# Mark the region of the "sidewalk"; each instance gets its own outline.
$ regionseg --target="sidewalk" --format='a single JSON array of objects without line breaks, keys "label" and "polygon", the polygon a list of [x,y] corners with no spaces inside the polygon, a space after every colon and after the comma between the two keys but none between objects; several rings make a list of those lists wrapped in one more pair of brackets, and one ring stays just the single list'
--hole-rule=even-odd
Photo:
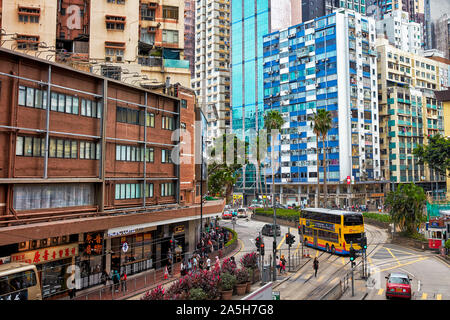
[{"label": "sidewalk", "polygon": [[[173,264],[173,276],[169,276],[168,279],[164,279],[164,268],[158,269],[157,270],[153,269],[136,274],[128,276],[126,283],[126,290],[122,291],[121,284],[119,284],[118,291],[114,290],[114,285],[100,285],[82,290],[76,292],[76,296],[73,300],[139,300],[145,292],[154,288],[159,285],[166,286],[172,282],[180,279],[180,262]],[[235,255],[240,249],[240,245],[238,245],[231,253],[226,256],[223,256],[221,260]],[[58,299],[61,300],[72,300],[67,296]],[[217,252],[212,253],[214,256]]]}]

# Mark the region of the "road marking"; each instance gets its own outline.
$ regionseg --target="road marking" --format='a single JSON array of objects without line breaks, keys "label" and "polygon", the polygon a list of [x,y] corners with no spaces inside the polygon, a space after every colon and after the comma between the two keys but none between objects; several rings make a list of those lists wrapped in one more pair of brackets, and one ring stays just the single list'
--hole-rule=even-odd
[{"label": "road marking", "polygon": [[377,294],[380,295],[382,295],[384,291],[384,289],[382,288],[380,289],[379,289]]},{"label": "road marking", "polygon": [[281,250],[280,249],[285,240],[285,237],[282,237],[282,238],[278,246],[277,245],[277,250]]},{"label": "road marking", "polygon": [[323,280],[324,276],[325,275],[323,275],[319,277],[317,281],[321,282]]},{"label": "road marking", "polygon": [[295,280],[302,275],[300,272],[298,273],[293,277],[291,278],[294,280]]},{"label": "road marking", "polygon": [[297,253],[301,244],[300,240],[296,248],[295,253]]},{"label": "road marking", "polygon": [[316,253],[315,257],[318,257],[319,255],[319,251],[316,251]]},{"label": "road marking", "polygon": [[389,248],[385,248],[390,254],[397,262],[400,266],[400,262],[399,261],[392,252]]},{"label": "road marking", "polygon": [[390,270],[395,269],[396,269],[401,266],[404,266],[418,262],[420,262],[429,258],[430,257],[422,257],[422,258],[402,264],[393,266],[393,267],[388,268],[379,270],[373,273],[373,274]]},{"label": "road marking", "polygon": [[421,298],[422,300],[426,300],[428,295],[426,294],[428,293],[423,293]]},{"label": "road marking", "polygon": [[345,261],[343,257],[341,257],[342,265],[345,265]]},{"label": "road marking", "polygon": [[437,294],[436,297],[437,300],[442,300],[442,294]]}]

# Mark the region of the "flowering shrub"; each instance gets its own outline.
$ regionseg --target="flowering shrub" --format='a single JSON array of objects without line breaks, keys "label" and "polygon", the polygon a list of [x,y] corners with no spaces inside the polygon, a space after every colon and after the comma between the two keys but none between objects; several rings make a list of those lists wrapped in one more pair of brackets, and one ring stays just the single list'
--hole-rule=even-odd
[{"label": "flowering shrub", "polygon": [[243,267],[249,269],[257,269],[258,267],[258,261],[259,255],[255,252],[245,254],[241,259],[240,262]]},{"label": "flowering shrub", "polygon": [[240,268],[242,269],[237,269],[235,273],[237,283],[240,284],[241,284],[245,283],[249,281],[249,276],[248,271],[244,268]]},{"label": "flowering shrub", "polygon": [[236,265],[229,257],[228,259],[224,259],[221,269],[222,273],[228,273],[232,275],[234,275],[234,273],[236,269]]},{"label": "flowering shrub", "polygon": [[161,285],[158,285],[155,289],[148,291],[147,292],[141,299],[142,300],[164,300],[165,296],[165,292],[164,287],[163,289]]}]

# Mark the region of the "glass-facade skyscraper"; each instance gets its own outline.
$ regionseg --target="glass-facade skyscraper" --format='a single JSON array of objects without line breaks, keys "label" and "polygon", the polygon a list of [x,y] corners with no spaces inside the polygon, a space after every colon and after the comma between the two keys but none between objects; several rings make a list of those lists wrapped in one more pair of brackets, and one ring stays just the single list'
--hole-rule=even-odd
[{"label": "glass-facade skyscraper", "polygon": [[[295,11],[298,6],[293,5],[291,0],[231,0],[231,66],[232,72],[231,79],[232,131],[239,139],[251,143],[252,129],[256,133],[258,129],[263,129],[263,116],[264,112],[263,95],[263,36],[277,29],[287,27],[294,21],[300,20],[300,11]],[[250,164],[245,166],[235,187],[234,192],[240,192],[250,195],[258,193],[255,189],[257,183],[255,166]],[[276,17],[272,17],[272,12],[277,12]]]}]

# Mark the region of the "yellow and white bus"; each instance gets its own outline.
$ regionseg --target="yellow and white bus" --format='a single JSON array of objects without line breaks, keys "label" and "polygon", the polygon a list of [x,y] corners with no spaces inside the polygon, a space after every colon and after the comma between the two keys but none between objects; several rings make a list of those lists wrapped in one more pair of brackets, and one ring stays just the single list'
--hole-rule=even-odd
[{"label": "yellow and white bus", "polygon": [[0,300],[42,300],[41,286],[40,285],[39,276],[35,265],[26,263],[19,262],[17,263],[9,263],[0,265]]},{"label": "yellow and white bus", "polygon": [[364,226],[363,213],[347,211],[316,208],[306,208],[301,211],[299,222],[299,232],[301,233],[304,245],[310,246],[314,248],[324,250],[333,254],[349,255],[351,246],[357,251],[361,251],[361,240],[365,235]]}]

